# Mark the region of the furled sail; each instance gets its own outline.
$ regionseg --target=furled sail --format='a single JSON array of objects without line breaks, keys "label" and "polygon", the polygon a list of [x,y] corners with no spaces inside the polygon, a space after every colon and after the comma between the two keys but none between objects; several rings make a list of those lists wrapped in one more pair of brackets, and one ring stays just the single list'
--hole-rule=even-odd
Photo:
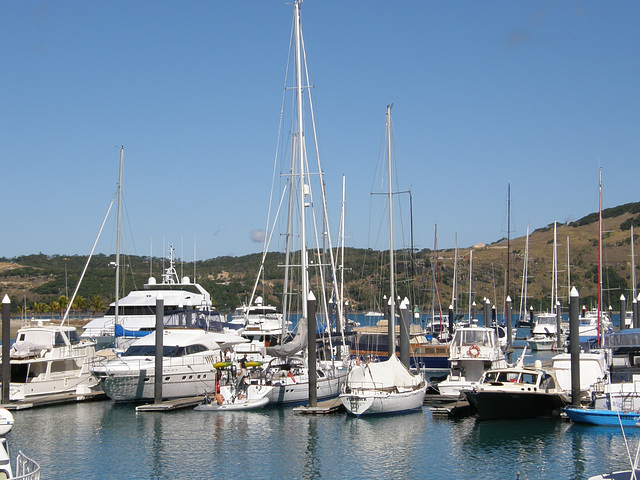
[{"label": "furled sail", "polygon": [[295,354],[307,347],[307,319],[303,317],[299,321],[297,327],[296,334],[292,341],[284,344],[266,348],[266,354],[275,357],[284,358]]}]

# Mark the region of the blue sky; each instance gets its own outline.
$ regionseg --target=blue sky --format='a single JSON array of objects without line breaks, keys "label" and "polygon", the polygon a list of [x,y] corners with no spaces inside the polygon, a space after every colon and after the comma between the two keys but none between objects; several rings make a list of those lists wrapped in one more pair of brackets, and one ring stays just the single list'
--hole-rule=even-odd
[{"label": "blue sky", "polygon": [[[456,231],[460,247],[492,242],[506,235],[507,181],[512,187],[512,238],[554,221],[574,220],[598,209],[598,167],[603,167],[603,203],[605,207],[637,201],[640,112],[640,6],[638,2],[513,1],[409,2],[305,0],[301,10],[323,167],[326,175],[332,233],[337,232],[342,175],[347,179],[348,246],[379,248],[368,237],[371,189],[383,131],[386,104],[392,103],[399,186],[413,190],[415,241],[417,248],[433,248],[434,223],[438,223],[439,247],[453,247]],[[265,226],[288,49],[293,6],[274,0],[162,2],[25,1],[0,3],[0,74],[3,231],[0,256],[11,257],[29,253],[88,254],[116,187],[120,145],[125,146],[125,242],[128,253],[161,255],[161,245],[172,242],[187,261],[193,259],[195,241],[198,259],[259,252],[263,244],[252,241],[250,232]],[[97,249],[107,254],[115,250],[115,218],[113,214]]]}]

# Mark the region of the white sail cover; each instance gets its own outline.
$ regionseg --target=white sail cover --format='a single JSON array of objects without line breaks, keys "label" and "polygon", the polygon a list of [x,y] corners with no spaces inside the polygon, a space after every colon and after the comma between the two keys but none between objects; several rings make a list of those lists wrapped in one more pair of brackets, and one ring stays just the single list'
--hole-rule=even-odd
[{"label": "white sail cover", "polygon": [[421,377],[413,375],[400,361],[394,354],[392,357],[383,362],[367,363],[355,368],[351,371],[347,380],[347,384],[353,389],[386,389],[395,387],[400,390],[405,389],[412,389],[421,384]]},{"label": "white sail cover", "polygon": [[292,341],[285,344],[271,347],[266,347],[266,354],[273,357],[284,358],[293,355],[307,347],[307,319],[303,317],[299,321],[297,325],[296,335]]}]

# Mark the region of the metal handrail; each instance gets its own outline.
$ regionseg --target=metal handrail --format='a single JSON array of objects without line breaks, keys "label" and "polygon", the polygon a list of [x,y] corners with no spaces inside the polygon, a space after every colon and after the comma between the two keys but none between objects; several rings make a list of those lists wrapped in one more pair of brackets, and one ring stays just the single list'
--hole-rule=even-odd
[{"label": "metal handrail", "polygon": [[25,455],[20,451],[16,459],[16,470],[15,475],[13,478],[17,480],[40,480],[40,467],[38,463],[32,460]]}]

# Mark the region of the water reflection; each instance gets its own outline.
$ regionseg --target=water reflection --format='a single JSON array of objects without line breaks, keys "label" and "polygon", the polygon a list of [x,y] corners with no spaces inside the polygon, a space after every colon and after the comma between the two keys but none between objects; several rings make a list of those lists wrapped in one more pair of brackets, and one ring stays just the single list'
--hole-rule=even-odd
[{"label": "water reflection", "polygon": [[341,435],[344,439],[353,465],[353,470],[364,477],[381,478],[395,478],[421,476],[423,466],[421,457],[418,451],[423,450],[423,443],[427,429],[427,420],[424,412],[420,411],[403,415],[395,415],[375,417],[364,417],[358,418],[346,417]]},{"label": "water reflection", "polygon": [[[552,419],[478,423],[472,418],[453,421],[446,418],[432,418],[429,409],[406,415],[356,419],[342,415],[314,416],[294,414],[290,408],[270,407],[254,412],[196,412],[189,410],[165,413],[136,413],[134,406],[97,402],[19,411],[15,412],[16,425],[7,436],[13,453],[22,450],[41,464],[43,478],[67,477],[89,479],[116,478],[187,479],[219,477],[273,479],[287,478],[300,479],[333,478],[368,479],[407,478],[432,478],[515,479],[518,471],[521,479],[585,478],[599,473],[627,468],[628,456],[620,429],[583,426]],[[640,428],[626,431],[633,456],[640,437]]]}]

